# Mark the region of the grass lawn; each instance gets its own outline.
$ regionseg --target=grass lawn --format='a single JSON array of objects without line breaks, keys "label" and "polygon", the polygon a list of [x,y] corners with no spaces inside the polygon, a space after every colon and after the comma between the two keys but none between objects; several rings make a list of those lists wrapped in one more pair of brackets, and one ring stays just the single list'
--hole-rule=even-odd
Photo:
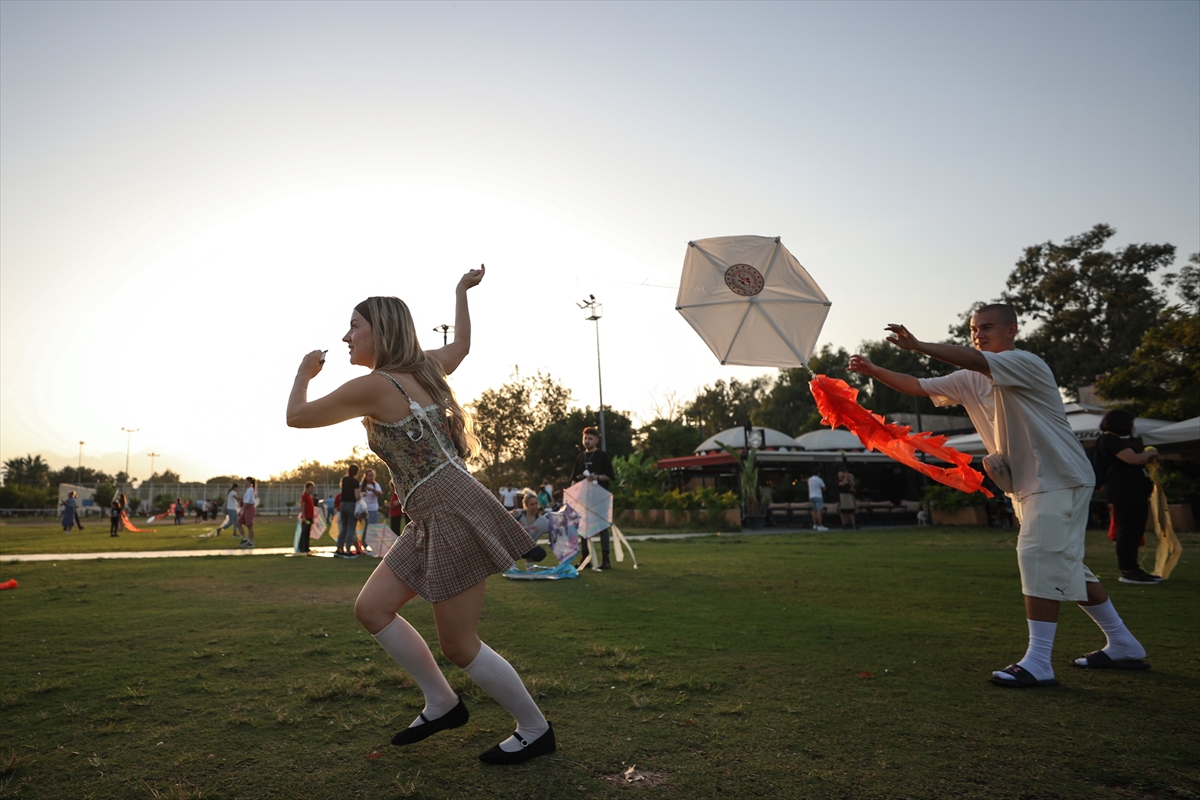
[{"label": "grass lawn", "polygon": [[[905,529],[848,533],[713,537],[635,543],[640,565],[555,583],[490,579],[480,636],[511,659],[555,725],[560,752],[517,767],[484,767],[474,757],[511,733],[510,718],[458,669],[447,667],[452,685],[468,694],[471,723],[405,749],[387,742],[420,711],[420,694],[352,618],[352,600],[376,561],[277,557],[0,563],[0,581],[17,578],[21,588],[0,593],[0,797],[389,798],[923,798],[1200,798],[1200,535],[1183,535],[1185,556],[1169,582],[1152,588],[1117,584],[1113,547],[1098,531],[1089,537],[1089,565],[1105,579],[1119,611],[1147,646],[1154,669],[1144,673],[1088,672],[1070,667],[1068,659],[1103,645],[1103,637],[1082,612],[1065,607],[1054,657],[1062,687],[1022,691],[994,688],[984,681],[991,670],[1020,658],[1026,639],[1012,532],[983,529]],[[0,553],[13,553],[128,544],[139,534],[73,533],[0,526]],[[187,539],[167,525],[132,549],[227,546],[229,541]],[[261,524],[259,545],[290,545],[291,524]],[[417,600],[405,614],[431,641],[434,633],[430,605]],[[629,787],[616,778],[633,765],[650,779]]]}]

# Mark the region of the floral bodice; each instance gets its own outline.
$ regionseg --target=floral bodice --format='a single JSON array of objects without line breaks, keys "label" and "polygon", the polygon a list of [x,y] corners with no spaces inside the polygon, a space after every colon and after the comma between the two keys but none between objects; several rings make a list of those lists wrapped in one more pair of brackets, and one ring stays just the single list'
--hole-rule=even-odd
[{"label": "floral bodice", "polygon": [[449,466],[467,471],[448,433],[445,422],[437,405],[422,407],[411,399],[395,379],[383,372],[377,372],[390,380],[404,395],[413,413],[397,422],[385,422],[369,417],[363,418],[369,446],[388,466],[402,503],[407,504],[408,498],[418,486],[442,468]]}]

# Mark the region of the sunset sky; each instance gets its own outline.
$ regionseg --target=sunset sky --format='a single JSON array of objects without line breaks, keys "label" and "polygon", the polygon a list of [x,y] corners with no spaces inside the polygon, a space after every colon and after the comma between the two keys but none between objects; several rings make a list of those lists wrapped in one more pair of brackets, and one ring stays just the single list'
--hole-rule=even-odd
[{"label": "sunset sky", "polygon": [[895,321],[936,340],[973,300],[995,298],[1024,246],[1074,235],[1104,221],[1119,231],[1113,244],[1166,241],[1178,246],[1178,267],[1200,248],[1200,2],[806,3],[27,3],[4,0],[0,19],[0,458],[40,452],[56,467],[74,462],[82,439],[85,465],[121,470],[131,427],[134,476],[149,476],[148,452],[190,481],[224,473],[270,475],[308,458],[333,460],[366,440],[357,421],[314,432],[287,429],[283,410],[299,358],[313,347],[331,350],[313,396],[355,375],[340,341],[353,305],[370,294],[398,294],[411,305],[427,347],[441,344],[433,326],[453,322],[453,288],[462,272],[486,262],[489,276],[472,294],[475,347],[452,381],[464,403],[519,370],[548,372],[571,388],[578,404],[597,404],[594,330],[574,304],[589,293],[601,300],[605,401],[645,419],[670,391],[688,399],[703,384],[767,371],[721,365],[672,307],[686,245],[692,239],[741,234],[779,236],[834,303],[820,341],[850,348]]}]

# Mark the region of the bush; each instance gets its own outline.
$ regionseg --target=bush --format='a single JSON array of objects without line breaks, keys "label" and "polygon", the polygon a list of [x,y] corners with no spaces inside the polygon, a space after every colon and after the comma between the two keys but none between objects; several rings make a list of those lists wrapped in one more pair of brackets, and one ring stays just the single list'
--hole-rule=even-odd
[{"label": "bush", "polygon": [[953,488],[939,484],[932,484],[923,491],[923,502],[933,509],[950,513],[966,508],[985,505],[986,497],[980,492],[969,494]]}]

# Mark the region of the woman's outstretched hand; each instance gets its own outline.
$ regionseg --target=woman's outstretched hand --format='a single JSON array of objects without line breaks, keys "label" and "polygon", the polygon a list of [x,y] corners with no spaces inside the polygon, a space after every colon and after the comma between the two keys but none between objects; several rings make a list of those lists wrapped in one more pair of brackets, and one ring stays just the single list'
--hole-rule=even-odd
[{"label": "woman's outstretched hand", "polygon": [[465,291],[479,284],[483,279],[486,270],[485,265],[481,264],[480,268],[469,271],[463,275],[458,284],[458,290]]},{"label": "woman's outstretched hand", "polygon": [[298,370],[299,374],[310,380],[320,373],[323,367],[325,350],[314,350],[305,355]]}]

